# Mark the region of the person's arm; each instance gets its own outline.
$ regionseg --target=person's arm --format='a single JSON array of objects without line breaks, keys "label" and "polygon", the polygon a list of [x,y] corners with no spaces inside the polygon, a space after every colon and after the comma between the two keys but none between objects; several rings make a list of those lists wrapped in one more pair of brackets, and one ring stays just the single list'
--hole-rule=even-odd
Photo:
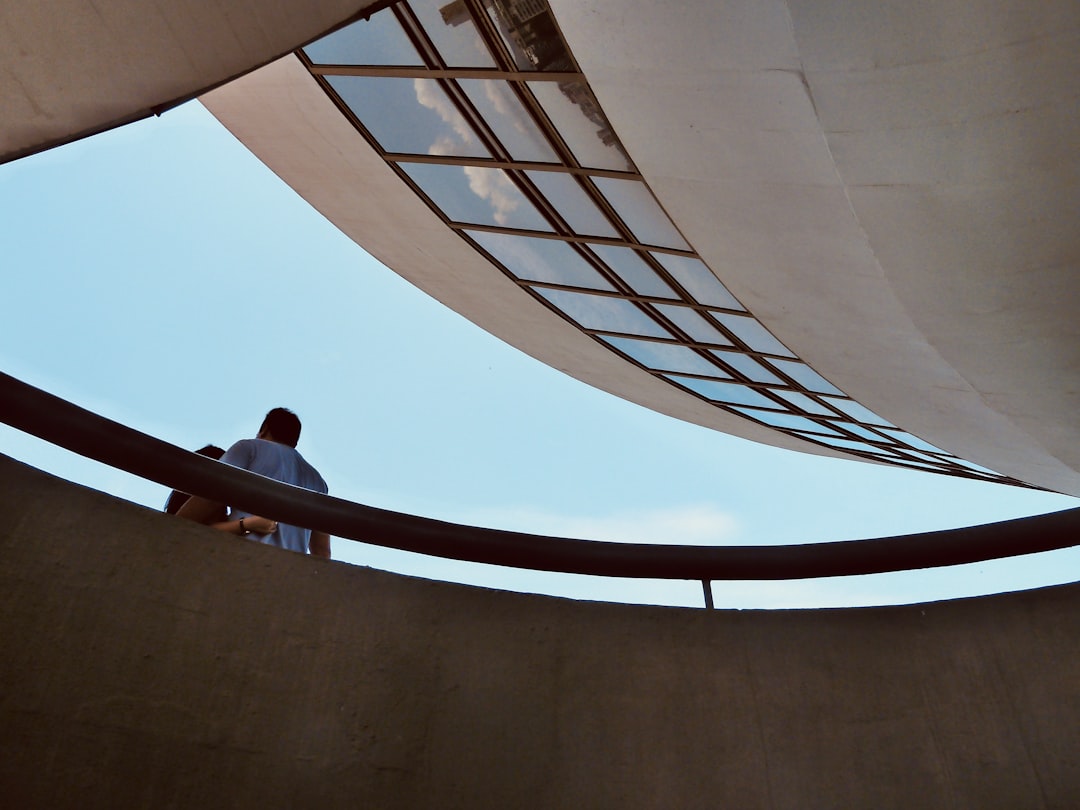
[{"label": "person's arm", "polygon": [[191,496],[180,508],[177,512],[177,516],[206,525],[212,525],[220,520],[222,515],[226,513],[225,505],[200,496]]},{"label": "person's arm", "polygon": [[318,531],[312,531],[310,536],[309,545],[310,555],[322,557],[329,559],[331,557],[330,534]]},{"label": "person's arm", "polygon": [[185,503],[177,513],[178,517],[185,518],[234,535],[244,535],[251,533],[263,535],[271,533],[276,530],[277,525],[276,521],[258,516],[245,516],[244,518],[231,520],[226,518],[226,509],[223,504],[195,495]]}]

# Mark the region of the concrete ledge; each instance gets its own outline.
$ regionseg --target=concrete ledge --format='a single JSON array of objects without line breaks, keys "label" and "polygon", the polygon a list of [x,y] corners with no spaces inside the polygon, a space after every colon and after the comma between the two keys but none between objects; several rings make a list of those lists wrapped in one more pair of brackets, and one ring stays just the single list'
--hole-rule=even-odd
[{"label": "concrete ledge", "polygon": [[783,612],[687,610],[584,603],[427,582],[295,555],[235,539],[84,489],[0,456],[0,608],[4,620],[0,661],[0,794],[8,807],[221,807],[544,808],[1071,807],[1080,791],[1080,688],[1080,586],[1063,587],[998,597],[897,608]]}]

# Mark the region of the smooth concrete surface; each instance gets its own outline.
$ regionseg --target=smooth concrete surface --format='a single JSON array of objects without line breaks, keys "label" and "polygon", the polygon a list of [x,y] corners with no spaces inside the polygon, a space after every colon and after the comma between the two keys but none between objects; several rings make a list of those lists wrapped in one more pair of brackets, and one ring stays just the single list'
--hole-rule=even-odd
[{"label": "smooth concrete surface", "polygon": [[445,305],[457,311],[487,331],[546,364],[609,393],[690,422],[782,448],[843,458],[852,456],[771,429],[718,408],[667,383],[623,359],[530,296],[445,225],[358,134],[295,56],[291,55],[200,97],[200,101],[248,148],[306,200],[375,258]]},{"label": "smooth concrete surface", "polygon": [[562,30],[614,128],[658,198],[692,245],[731,291],[789,348],[854,399],[928,442],[1001,473],[1060,492],[1080,495],[1080,451],[1075,416],[1080,405],[1080,330],[1071,305],[1080,295],[1080,238],[1073,213],[1080,203],[1080,84],[1080,6],[1068,0],[1048,0],[1034,7],[1019,0],[886,0],[871,4],[840,0],[697,0],[681,5],[679,15],[649,0],[550,0]]},{"label": "smooth concrete surface", "polygon": [[[669,4],[640,0],[550,0],[560,28],[620,140],[681,233],[743,304],[788,347],[855,400],[929,443],[1003,474],[1056,491],[1080,496],[1080,449],[1075,418],[1080,402],[1080,322],[1072,310],[1080,294],[1078,208],[1080,4],[1050,0],[1034,8],[1023,0],[890,1],[869,4],[838,0],[686,0],[674,14]],[[707,406],[606,352],[514,286],[480,257],[463,256],[463,246],[387,169],[298,65],[284,59],[205,96],[205,103],[252,151],[349,236],[405,278],[512,345],[592,385],[670,415],[764,443],[812,452],[822,450]]]},{"label": "smooth concrete surface", "polygon": [[82,0],[51,0],[43,2],[0,4],[0,163],[153,114],[160,108],[192,96],[275,59],[353,17],[375,0],[281,0],[272,4],[253,0],[111,0],[99,4]]},{"label": "smooth concrete surface", "polygon": [[902,608],[785,612],[684,610],[576,602],[421,581],[292,554],[220,534],[59,480],[0,456],[0,604],[3,618],[0,694],[0,806],[16,808],[615,808],[876,808],[1074,808],[1080,791],[1080,586]]}]

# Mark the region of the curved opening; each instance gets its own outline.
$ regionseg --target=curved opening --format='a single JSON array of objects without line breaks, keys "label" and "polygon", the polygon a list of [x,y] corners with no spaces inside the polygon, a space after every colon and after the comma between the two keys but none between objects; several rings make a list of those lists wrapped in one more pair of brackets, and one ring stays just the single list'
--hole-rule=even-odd
[{"label": "curved opening", "polygon": [[327,532],[335,536],[396,549],[464,561],[527,569],[610,577],[692,580],[703,582],[706,605],[712,606],[711,580],[784,580],[850,576],[959,565],[1080,546],[1080,508],[1041,516],[940,532],[864,540],[796,545],[710,547],[597,542],[467,526],[389,511],[299,489],[200,456],[95,414],[7,375],[0,373],[0,399],[5,403],[0,418],[11,426],[85,456],[170,487]]}]

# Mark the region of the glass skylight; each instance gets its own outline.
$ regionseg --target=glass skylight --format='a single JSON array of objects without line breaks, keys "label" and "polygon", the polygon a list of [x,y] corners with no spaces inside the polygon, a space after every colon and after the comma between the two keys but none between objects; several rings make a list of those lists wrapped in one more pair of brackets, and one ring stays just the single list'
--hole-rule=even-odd
[{"label": "glass skylight", "polygon": [[525,290],[623,358],[671,385],[718,408],[803,439],[872,460],[973,478],[1019,483],[963,461],[894,426],[823,378],[758,321],[722,282],[722,268],[707,267],[662,208],[626,152],[566,46],[545,0],[401,0],[297,52],[325,92],[348,114],[360,133],[445,222]]}]

